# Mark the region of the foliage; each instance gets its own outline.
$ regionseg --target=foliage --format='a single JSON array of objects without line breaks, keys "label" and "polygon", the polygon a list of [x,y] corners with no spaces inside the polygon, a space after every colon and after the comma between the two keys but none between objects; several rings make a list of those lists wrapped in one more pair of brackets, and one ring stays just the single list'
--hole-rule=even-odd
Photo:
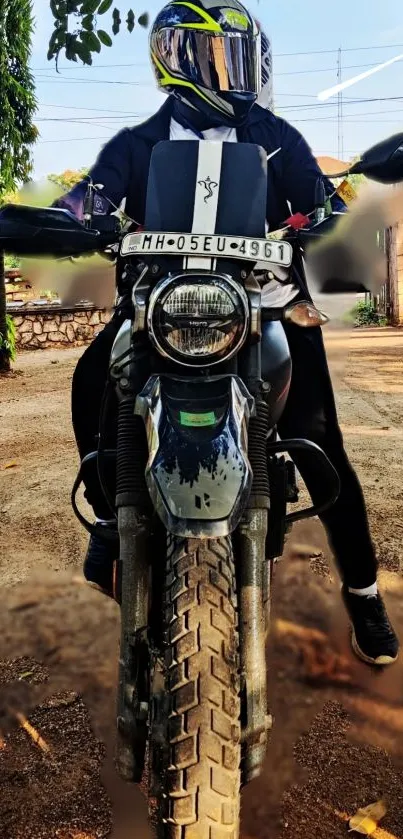
[{"label": "foliage", "polygon": [[[0,204],[4,202],[19,184],[26,182],[29,178],[32,170],[31,146],[36,140],[38,133],[33,121],[36,108],[35,90],[33,77],[29,69],[29,63],[33,22],[31,0],[1,0],[0,5],[0,112],[1,116],[0,135]],[[0,370],[8,370],[14,351],[10,320],[6,316],[6,304],[4,266],[4,253],[0,251],[0,332],[2,336],[0,348]]]},{"label": "foliage", "polygon": [[367,181],[366,176],[359,174],[354,175],[349,175],[344,178],[330,178],[336,189],[337,189],[344,180],[348,180],[349,183],[358,194],[361,188]]},{"label": "foliage", "polygon": [[77,171],[73,170],[66,170],[59,174],[52,174],[48,175],[48,180],[53,183],[62,188],[66,191],[68,191],[77,183],[85,177],[88,173],[88,168],[83,168]]},{"label": "foliage", "polygon": [[[111,35],[102,28],[103,20],[98,20],[110,11],[114,0],[58,0],[50,0],[50,6],[54,20],[54,28],[50,38],[47,56],[49,60],[56,60],[56,67],[60,55],[64,54],[66,59],[76,62],[79,58],[84,64],[91,65],[93,54],[101,52],[102,46],[111,48],[113,41]],[[115,7],[111,13],[110,19],[112,33],[115,37],[119,32],[122,21],[120,10]],[[131,34],[135,25],[135,15],[132,9],[128,9],[125,22],[127,29]],[[143,13],[138,17],[137,22],[141,27],[147,27],[149,22],[148,13]]]},{"label": "foliage", "polygon": [[41,289],[43,290],[39,290],[39,297],[48,299],[49,301],[53,300],[58,299],[59,296],[57,292],[51,289]]},{"label": "foliage", "polygon": [[5,258],[5,269],[6,271],[14,269],[19,269],[21,265],[21,261],[18,257],[11,255],[6,255]]},{"label": "foliage", "polygon": [[14,361],[16,358],[16,328],[13,320],[7,313],[6,318],[6,325],[5,338],[4,333],[0,332],[0,353],[4,354],[10,361]]},{"label": "foliage", "polygon": [[31,146],[36,140],[38,132],[33,122],[36,106],[34,81],[28,65],[30,55],[31,35],[33,23],[32,18],[31,0],[2,0],[0,7],[0,103],[1,123],[0,146],[0,196],[15,189],[16,183],[23,183],[28,179],[32,170]]},{"label": "foliage", "polygon": [[354,174],[348,176],[348,179],[351,185],[355,190],[357,193],[361,187],[367,182],[367,180],[365,176],[361,174]]},{"label": "foliage", "polygon": [[386,317],[378,312],[373,302],[363,301],[359,301],[353,308],[351,312],[351,317],[356,327],[375,326],[383,327],[387,325],[387,321]]}]

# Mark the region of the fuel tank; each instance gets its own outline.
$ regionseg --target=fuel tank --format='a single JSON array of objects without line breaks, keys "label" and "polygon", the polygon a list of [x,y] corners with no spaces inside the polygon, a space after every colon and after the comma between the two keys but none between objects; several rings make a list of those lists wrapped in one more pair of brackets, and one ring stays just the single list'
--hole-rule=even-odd
[{"label": "fuel tank", "polygon": [[262,323],[262,339],[261,343],[262,355],[262,379],[268,386],[265,392],[265,398],[270,410],[270,425],[274,426],[278,423],[285,407],[291,382],[292,366],[290,351],[286,335],[282,325],[279,321]]}]

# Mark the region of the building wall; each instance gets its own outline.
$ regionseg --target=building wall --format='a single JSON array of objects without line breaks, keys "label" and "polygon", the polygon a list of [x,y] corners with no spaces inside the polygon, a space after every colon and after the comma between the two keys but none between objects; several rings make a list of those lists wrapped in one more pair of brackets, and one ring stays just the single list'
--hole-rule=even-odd
[{"label": "building wall", "polygon": [[396,326],[403,325],[403,222],[388,229],[386,235],[386,252],[388,264],[388,294],[390,306],[389,311],[390,323]]},{"label": "building wall", "polygon": [[396,237],[397,277],[397,316],[395,320],[398,324],[403,324],[403,222],[397,226]]}]

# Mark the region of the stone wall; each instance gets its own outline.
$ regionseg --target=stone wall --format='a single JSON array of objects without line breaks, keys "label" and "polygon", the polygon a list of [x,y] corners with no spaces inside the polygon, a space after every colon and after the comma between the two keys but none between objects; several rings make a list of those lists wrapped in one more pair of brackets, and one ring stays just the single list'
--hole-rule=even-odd
[{"label": "stone wall", "polygon": [[29,350],[52,347],[81,346],[90,342],[110,319],[111,313],[105,310],[100,310],[93,306],[77,306],[71,308],[50,306],[44,307],[25,307],[8,313],[13,317],[16,328],[17,350],[25,349]]}]

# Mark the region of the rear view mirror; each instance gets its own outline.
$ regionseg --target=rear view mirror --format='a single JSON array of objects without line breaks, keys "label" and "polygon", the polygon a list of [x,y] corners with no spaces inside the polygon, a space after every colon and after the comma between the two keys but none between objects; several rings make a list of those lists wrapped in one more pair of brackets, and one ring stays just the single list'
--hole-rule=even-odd
[{"label": "rear view mirror", "polygon": [[375,145],[365,152],[357,162],[352,165],[350,169],[337,175],[332,175],[332,178],[338,177],[342,177],[354,174],[362,174],[372,180],[385,184],[391,184],[403,181],[403,133],[398,133]]},{"label": "rear view mirror", "polygon": [[350,170],[349,174],[363,174],[373,180],[386,184],[396,183],[403,180],[403,133],[399,133],[377,144],[365,152],[362,156],[360,160],[356,162]]}]

